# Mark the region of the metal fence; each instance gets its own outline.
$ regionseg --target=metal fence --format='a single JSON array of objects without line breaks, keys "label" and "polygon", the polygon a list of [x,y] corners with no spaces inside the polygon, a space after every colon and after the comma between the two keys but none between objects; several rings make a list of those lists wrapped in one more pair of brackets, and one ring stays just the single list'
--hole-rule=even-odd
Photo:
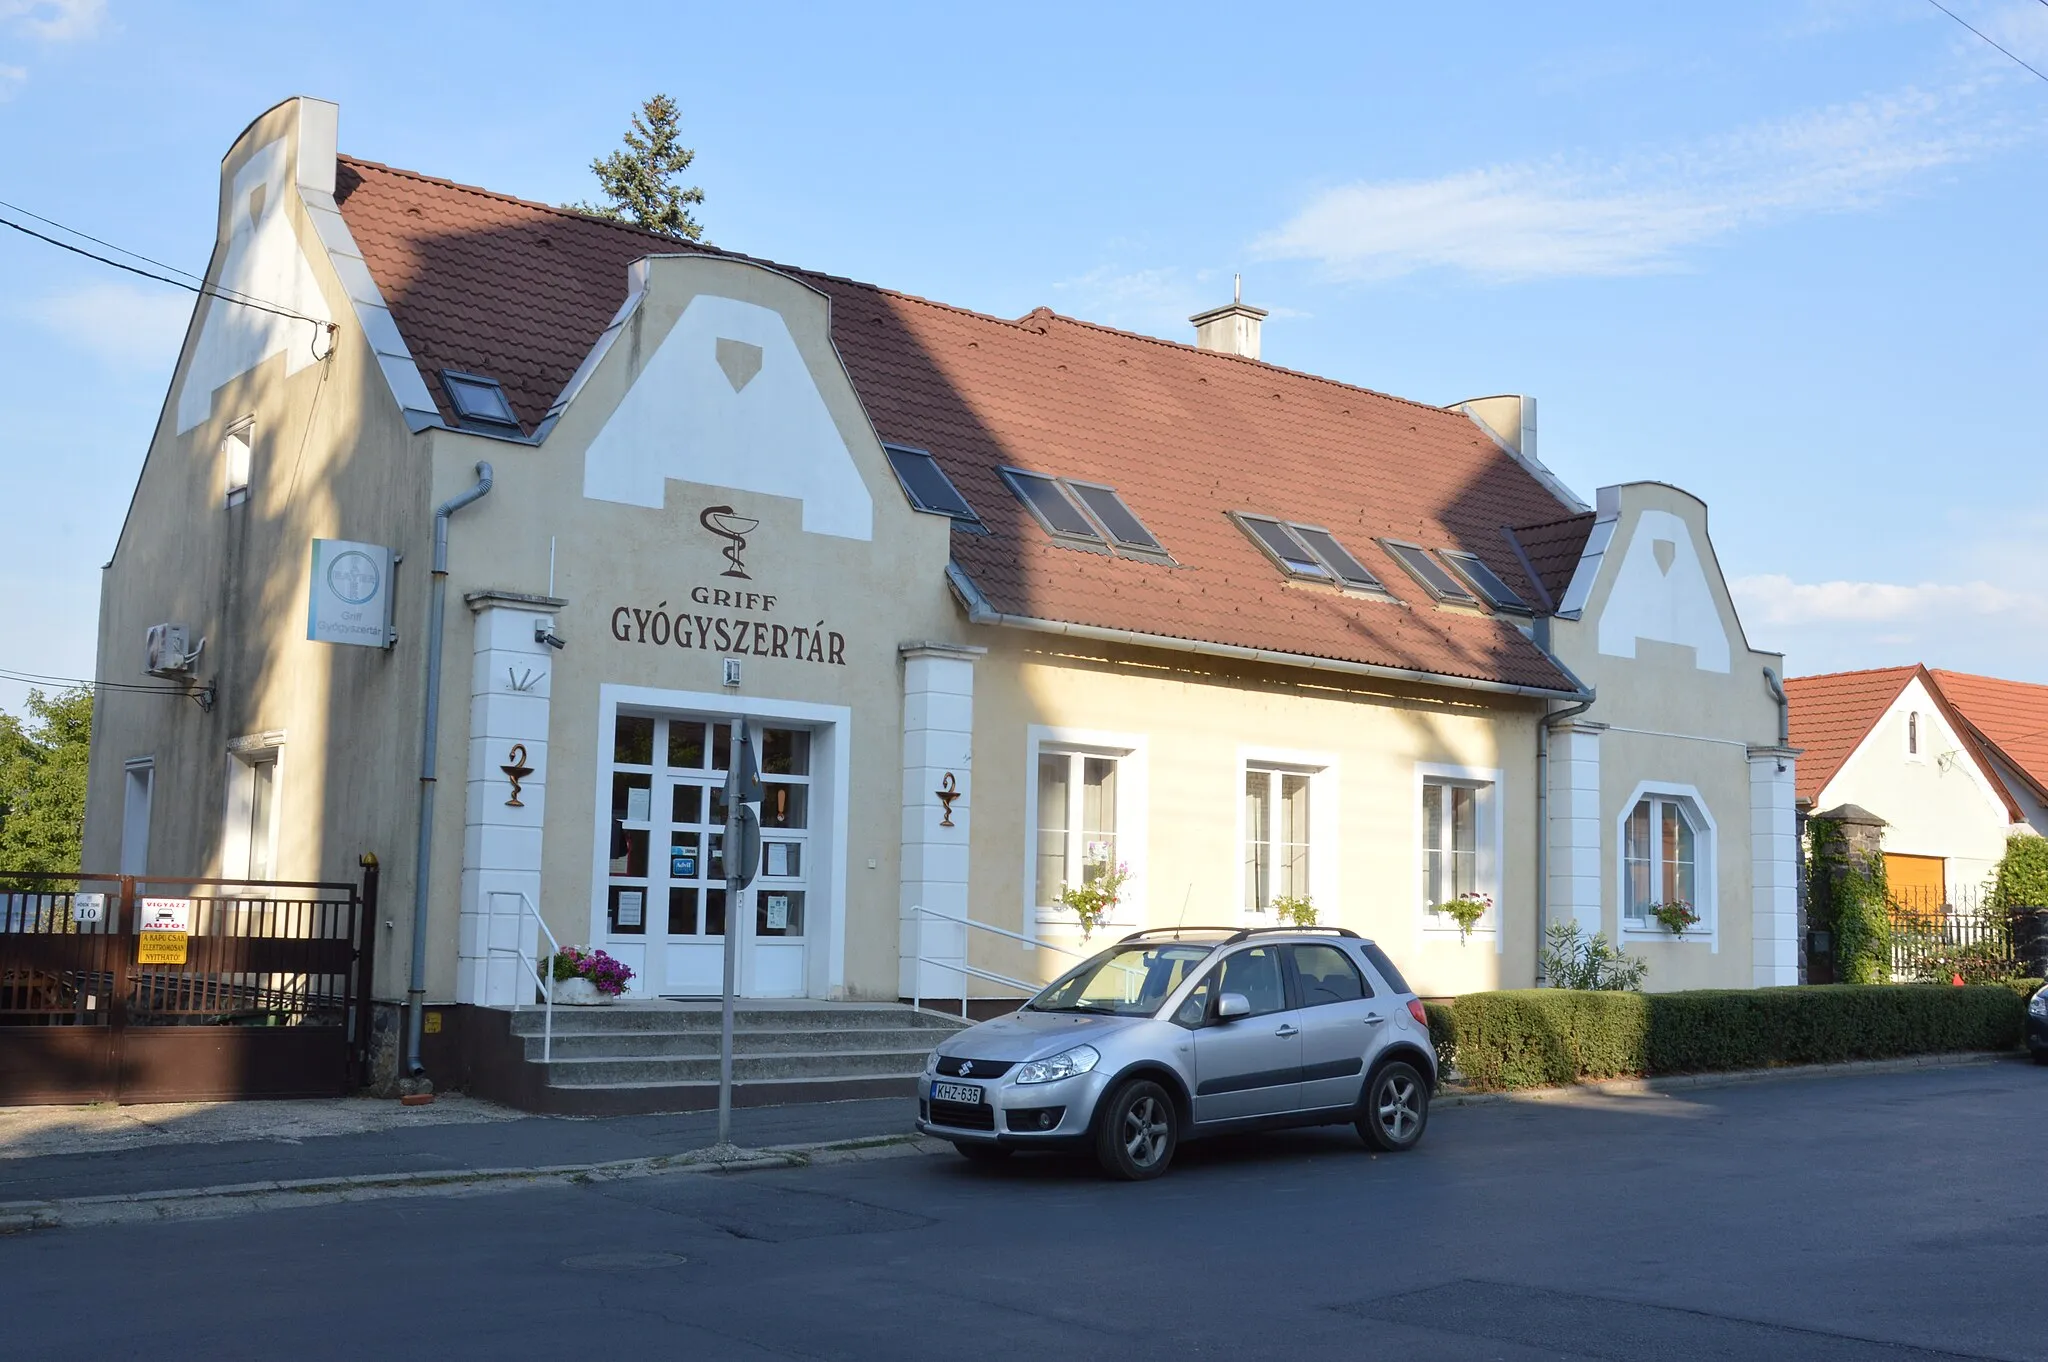
[{"label": "metal fence", "polygon": [[1982,982],[2016,976],[2023,972],[2013,915],[1978,889],[1956,886],[1944,892],[1893,890],[1889,914],[1892,978],[1900,982]]},{"label": "metal fence", "polygon": [[[342,1092],[367,1077],[371,935],[366,928],[375,911],[376,880],[373,868],[362,883],[238,882],[91,875],[0,874],[0,1101],[170,1100],[181,1097],[299,1095]],[[143,927],[152,905],[166,905],[181,927],[161,951]]]}]

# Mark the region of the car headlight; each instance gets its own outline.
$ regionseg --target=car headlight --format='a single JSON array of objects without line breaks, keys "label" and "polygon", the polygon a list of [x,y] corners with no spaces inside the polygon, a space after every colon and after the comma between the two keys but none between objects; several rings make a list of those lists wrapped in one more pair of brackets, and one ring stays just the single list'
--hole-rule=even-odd
[{"label": "car headlight", "polygon": [[1083,1044],[1050,1058],[1021,1065],[1016,1073],[1016,1082],[1020,1084],[1041,1084],[1090,1072],[1100,1060],[1100,1054],[1094,1047]]},{"label": "car headlight", "polygon": [[2036,994],[2030,1001],[2028,1007],[2029,1014],[2035,1017],[2048,1018],[2048,989]]},{"label": "car headlight", "polygon": [[939,1052],[935,1049],[928,1054],[926,1063],[923,1071],[928,1075],[936,1073],[939,1056]]}]

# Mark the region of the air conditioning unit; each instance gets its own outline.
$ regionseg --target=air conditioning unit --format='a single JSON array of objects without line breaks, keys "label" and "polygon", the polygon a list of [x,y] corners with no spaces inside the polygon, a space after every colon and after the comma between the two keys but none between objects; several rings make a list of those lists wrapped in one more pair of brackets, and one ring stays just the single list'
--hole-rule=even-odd
[{"label": "air conditioning unit", "polygon": [[186,625],[172,623],[159,623],[147,629],[145,670],[152,676],[180,678],[188,676],[199,649],[189,647],[189,631]]}]

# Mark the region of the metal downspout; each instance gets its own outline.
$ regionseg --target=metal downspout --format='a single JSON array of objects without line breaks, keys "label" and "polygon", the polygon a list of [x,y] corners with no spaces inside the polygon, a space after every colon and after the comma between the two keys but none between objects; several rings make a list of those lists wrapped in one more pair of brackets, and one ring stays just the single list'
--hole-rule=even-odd
[{"label": "metal downspout", "polygon": [[447,573],[448,520],[453,513],[486,496],[493,486],[493,468],[488,461],[477,462],[478,483],[439,506],[434,513],[432,579],[427,637],[428,655],[420,781],[420,797],[408,995],[406,1075],[418,1078],[424,1071],[420,1056],[423,1020],[432,829],[437,773],[438,718]]},{"label": "metal downspout", "polygon": [[[1536,749],[1537,809],[1537,827],[1535,913],[1536,939],[1534,982],[1540,988],[1547,983],[1543,964],[1548,926],[1548,733],[1553,722],[1583,713],[1594,701],[1594,694],[1582,688],[1584,699],[1562,710],[1550,713],[1547,700],[1544,714],[1539,718]],[[1550,620],[1548,616],[1537,619],[1537,644],[1550,656]]]},{"label": "metal downspout", "polygon": [[1789,728],[1789,699],[1778,676],[1771,668],[1765,666],[1762,670],[1767,687],[1774,698],[1779,708],[1779,735],[1778,742],[1780,747],[1790,747]]}]

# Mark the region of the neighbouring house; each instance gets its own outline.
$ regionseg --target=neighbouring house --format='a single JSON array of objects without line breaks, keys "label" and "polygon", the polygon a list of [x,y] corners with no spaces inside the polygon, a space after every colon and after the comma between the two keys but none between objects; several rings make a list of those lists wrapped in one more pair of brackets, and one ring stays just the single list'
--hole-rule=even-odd
[{"label": "neighbouring house", "polygon": [[1785,683],[1791,702],[1791,738],[1803,751],[1798,771],[1798,804],[1807,815],[1853,804],[1884,820],[1883,850],[1888,887],[1902,903],[1924,907],[1977,899],[2013,835],[2048,834],[2048,686],[1912,665],[1792,678]]},{"label": "neighbouring house", "polygon": [[[212,281],[297,315],[201,300],[104,583],[99,677],[141,677],[150,627],[174,623],[201,653],[156,668],[212,688],[210,709],[108,690],[96,729],[87,861],[249,879],[346,876],[366,850],[386,867],[376,995],[390,1004],[416,982],[453,1031],[528,994],[518,958],[537,910],[561,941],[598,944],[632,966],[639,995],[715,993],[726,931],[738,933],[742,994],[847,1001],[1006,995],[990,976],[1047,979],[1084,940],[1060,891],[1129,868],[1104,933],[1193,923],[1270,924],[1284,899],[1384,942],[1424,992],[1534,983],[1544,919],[1577,919],[1643,954],[1655,988],[1793,983],[1797,976],[1795,762],[1776,692],[1780,658],[1748,646],[1696,497],[1657,482],[1604,487],[1588,506],[1537,460],[1534,402],[1510,396],[1435,407],[1260,362],[1261,311],[1236,302],[1199,317],[1191,346],[1039,311],[1002,319],[336,154],[336,106],[295,98],[258,117],[223,161]],[[723,773],[740,719],[758,733],[767,783],[760,881],[729,903],[720,866]],[[430,644],[439,642],[439,802],[417,843]],[[447,617],[430,638],[436,508],[475,493],[489,464],[488,490],[446,515]],[[1468,938],[1438,906],[1469,890],[1492,901]],[[415,900],[425,906],[426,967],[415,982],[406,961]],[[1682,899],[1699,921],[1674,935],[1652,910]]]}]

